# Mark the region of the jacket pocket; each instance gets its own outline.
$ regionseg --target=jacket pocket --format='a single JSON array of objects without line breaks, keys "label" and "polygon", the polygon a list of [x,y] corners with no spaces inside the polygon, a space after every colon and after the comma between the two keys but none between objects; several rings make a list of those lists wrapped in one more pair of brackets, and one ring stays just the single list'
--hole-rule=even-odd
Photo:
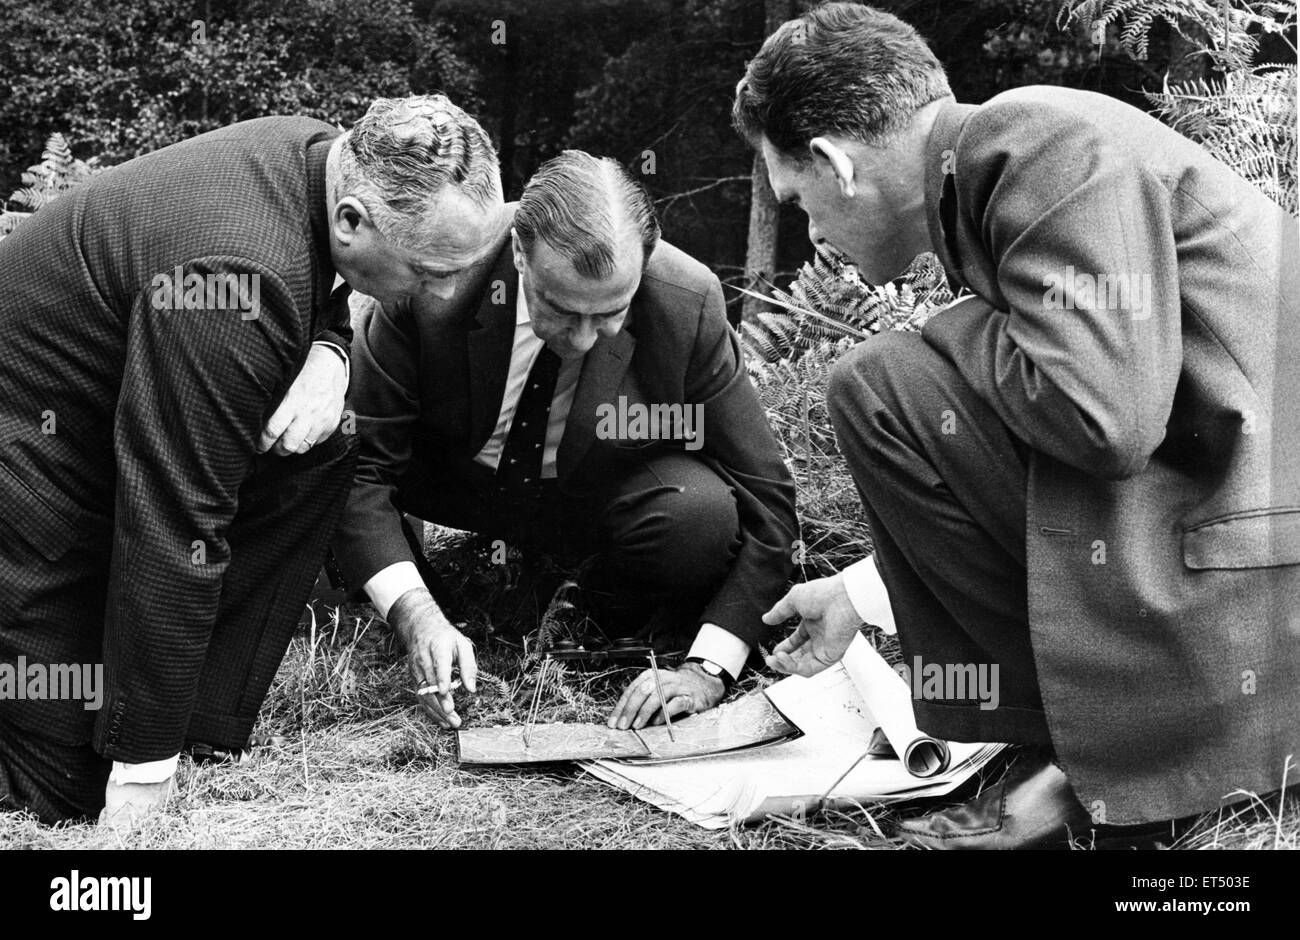
[{"label": "jacket pocket", "polygon": [[1191,569],[1234,569],[1267,567],[1300,564],[1300,507],[1277,507],[1238,512],[1218,517],[1185,528],[1183,535],[1184,564]]},{"label": "jacket pocket", "polygon": [[50,562],[60,560],[78,540],[79,532],[73,521],[56,509],[29,484],[23,480],[4,462],[0,460],[0,513],[8,525],[25,541]]}]

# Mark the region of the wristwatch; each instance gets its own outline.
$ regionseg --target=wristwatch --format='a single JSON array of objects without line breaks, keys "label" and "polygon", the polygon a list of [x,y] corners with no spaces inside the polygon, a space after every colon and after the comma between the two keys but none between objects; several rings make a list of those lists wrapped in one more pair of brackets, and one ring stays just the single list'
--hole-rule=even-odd
[{"label": "wristwatch", "polygon": [[724,685],[724,691],[729,691],[734,683],[734,677],[725,669],[717,663],[702,657],[693,656],[686,658],[685,662],[697,664],[707,675],[721,680]]}]

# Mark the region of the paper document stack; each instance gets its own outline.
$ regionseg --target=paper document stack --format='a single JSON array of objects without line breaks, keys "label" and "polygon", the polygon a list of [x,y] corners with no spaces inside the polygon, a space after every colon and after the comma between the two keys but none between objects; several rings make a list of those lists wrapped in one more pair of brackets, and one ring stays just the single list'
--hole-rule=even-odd
[{"label": "paper document stack", "polygon": [[[759,822],[769,814],[795,815],[830,806],[941,796],[955,789],[997,754],[1005,745],[937,741],[916,729],[909,686],[861,636],[857,636],[841,662],[813,678],[789,677],[768,688],[765,693],[779,712],[803,733],[793,740],[732,754],[649,764],[607,759],[580,762],[591,775],[705,828],[721,829],[734,822]],[[895,755],[874,757],[871,743],[875,729],[882,729]]]}]

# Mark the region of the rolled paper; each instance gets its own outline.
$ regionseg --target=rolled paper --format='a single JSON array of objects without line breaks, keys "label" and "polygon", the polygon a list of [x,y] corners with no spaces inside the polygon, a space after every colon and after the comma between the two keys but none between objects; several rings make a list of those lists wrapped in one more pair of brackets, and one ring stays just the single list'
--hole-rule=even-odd
[{"label": "rolled paper", "polygon": [[936,776],[946,770],[951,759],[948,743],[919,731],[916,725],[912,706],[911,691],[903,677],[891,668],[860,633],[854,638],[842,660],[844,668],[859,691],[869,711],[909,773],[919,778]]},{"label": "rolled paper", "polygon": [[950,761],[950,752],[946,742],[918,732],[920,736],[907,745],[903,759],[905,767],[915,776],[924,778],[934,776],[946,770]]}]

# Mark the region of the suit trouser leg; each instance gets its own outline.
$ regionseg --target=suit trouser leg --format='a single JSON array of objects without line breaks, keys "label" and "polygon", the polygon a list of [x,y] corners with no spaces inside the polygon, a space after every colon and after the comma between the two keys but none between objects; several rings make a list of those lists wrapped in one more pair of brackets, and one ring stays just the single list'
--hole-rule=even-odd
[{"label": "suit trouser leg", "polygon": [[652,456],[616,476],[593,527],[601,555],[587,586],[590,592],[600,595],[611,615],[609,619],[615,635],[638,631],[688,641],[693,637],[701,612],[731,568],[740,545],[740,526],[735,497],[729,485],[702,460],[682,452],[669,451]]},{"label": "suit trouser leg", "polygon": [[[259,468],[240,490],[240,510],[227,534],[231,554],[189,733],[190,740],[233,748],[245,745],[262,702],[299,619],[350,487],[357,448],[355,437],[337,434],[303,456],[259,458]],[[99,756],[91,746],[95,714],[80,701],[0,702],[0,808],[32,810],[44,823],[95,816],[101,810],[111,762]],[[10,528],[0,525],[0,627],[37,636],[24,646],[28,661],[100,662],[109,548],[76,546],[55,562],[41,557]],[[47,655],[37,654],[38,635],[49,635]],[[3,661],[12,658],[6,642]]]},{"label": "suit trouser leg", "polygon": [[[878,565],[893,607],[906,666],[938,667],[955,676],[957,668],[973,665],[996,679],[997,708],[983,708],[972,695],[961,701],[924,695],[913,702],[919,728],[951,740],[1049,744],[1028,629],[1025,525],[1027,450],[947,362],[917,334],[889,333],[872,337],[850,352],[834,369],[828,389],[828,405],[840,446],[867,511]],[[914,674],[914,687],[925,687]]]},{"label": "suit trouser leg", "polygon": [[188,733],[189,740],[226,748],[242,748],[247,742],[259,710],[305,608],[351,486],[358,447],[355,436],[337,432],[305,454],[287,457],[263,456],[256,471],[240,490],[240,510],[227,535],[231,559],[223,578],[221,600],[199,685],[197,702]]},{"label": "suit trouser leg", "polygon": [[[51,825],[65,821],[77,821],[95,818],[104,805],[105,790],[112,763],[99,756],[89,744],[72,745],[0,723],[0,811],[30,811],[43,823]],[[93,730],[94,711],[88,713]],[[71,707],[82,708],[82,703],[72,703]]]},{"label": "suit trouser leg", "polygon": [[594,561],[583,580],[583,591],[603,610],[618,610],[607,622],[614,636],[636,632],[657,608],[666,608],[665,626],[693,621],[729,570],[739,546],[739,519],[731,488],[701,459],[668,450],[629,464],[611,474],[611,482],[599,492],[570,497],[554,491],[521,528],[519,508],[495,501],[485,488],[416,460],[397,488],[396,507],[421,519],[556,552],[575,564],[589,558]]},{"label": "suit trouser leg", "polygon": [[[0,519],[0,653],[0,661],[15,667],[22,655],[28,664],[102,664],[100,644],[106,594],[109,545],[76,546],[55,560],[45,559]],[[104,791],[111,765],[90,747],[96,713],[93,701],[83,692],[83,700],[36,700],[0,699],[0,810],[30,810],[45,824],[96,816],[103,805]]]}]

